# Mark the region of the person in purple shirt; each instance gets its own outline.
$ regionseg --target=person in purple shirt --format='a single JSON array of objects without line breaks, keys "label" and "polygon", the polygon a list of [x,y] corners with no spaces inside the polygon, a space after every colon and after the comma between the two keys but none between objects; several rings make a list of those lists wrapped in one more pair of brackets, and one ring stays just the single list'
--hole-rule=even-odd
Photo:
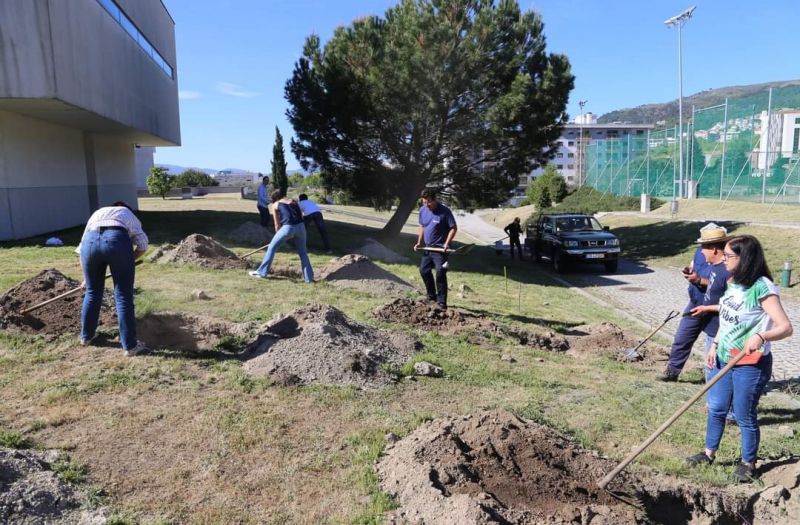
[{"label": "person in purple shirt", "polygon": [[719,322],[718,315],[711,313],[702,313],[698,307],[717,304],[725,291],[730,274],[725,268],[722,256],[723,249],[728,238],[726,229],[711,222],[700,230],[701,237],[696,241],[699,245],[695,253],[692,265],[684,269],[684,277],[689,283],[689,300],[674,338],[667,367],[656,379],[667,382],[676,381],[689,357],[694,344],[701,333],[706,333],[706,350],[718,331]]},{"label": "person in purple shirt", "polygon": [[[426,293],[429,300],[434,301],[442,308],[447,308],[447,252],[450,245],[457,232],[457,224],[451,211],[437,200],[436,190],[429,188],[424,190],[421,195],[422,203],[419,213],[419,225],[418,238],[414,247],[415,251],[424,247],[444,248],[445,252],[424,251],[420,264],[420,273],[426,288]],[[435,267],[435,280],[432,274]]]}]

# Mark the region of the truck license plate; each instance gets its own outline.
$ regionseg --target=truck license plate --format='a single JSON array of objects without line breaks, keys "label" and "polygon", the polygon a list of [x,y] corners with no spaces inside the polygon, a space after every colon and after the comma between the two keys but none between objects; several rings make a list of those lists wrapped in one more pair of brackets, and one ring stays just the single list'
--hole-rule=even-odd
[{"label": "truck license plate", "polygon": [[586,253],[586,258],[591,259],[599,259],[604,258],[605,254],[601,253],[588,253],[587,255]]}]

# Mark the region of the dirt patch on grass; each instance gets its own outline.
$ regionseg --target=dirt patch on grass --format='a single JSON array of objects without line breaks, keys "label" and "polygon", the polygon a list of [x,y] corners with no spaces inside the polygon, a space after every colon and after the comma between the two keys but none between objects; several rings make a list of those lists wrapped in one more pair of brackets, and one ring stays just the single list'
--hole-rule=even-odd
[{"label": "dirt patch on grass", "polygon": [[319,274],[319,280],[325,280],[337,287],[355,289],[378,295],[392,295],[417,291],[413,286],[390,272],[381,268],[373,263],[367,256],[355,254],[349,254],[333,261],[323,267]]},{"label": "dirt patch on grass", "polygon": [[[0,297],[0,328],[22,331],[60,335],[67,333],[78,333],[80,329],[80,316],[83,298],[82,291],[64,298],[24,315],[18,312],[81,286],[80,282],[70,278],[55,269],[48,269],[12,288]],[[104,295],[100,316],[100,325],[116,325],[116,318],[113,296],[107,285]]]},{"label": "dirt patch on grass", "polygon": [[452,333],[470,333],[470,342],[481,345],[493,337],[510,338],[521,344],[548,350],[564,351],[568,348],[567,340],[553,333],[545,335],[500,325],[481,314],[457,308],[444,309],[429,301],[400,298],[373,310],[373,316],[383,321],[409,324],[422,330]]},{"label": "dirt patch on grass", "polygon": [[355,249],[353,253],[363,255],[371,259],[384,261],[390,263],[408,263],[410,260],[406,257],[398,254],[374,239],[370,238],[366,238],[361,246]]},{"label": "dirt patch on grass", "polygon": [[627,487],[642,497],[644,508],[638,509],[621,502],[597,487],[597,482],[614,467],[614,462],[604,459],[550,428],[518,417],[504,410],[492,410],[468,417],[434,420],[422,426],[403,439],[387,447],[385,455],[376,466],[382,489],[396,497],[400,507],[388,518],[391,523],[447,524],[451,523],[580,524],[657,523],[739,523],[748,502],[718,488],[702,489],[671,478],[654,478],[642,483],[624,472],[614,482],[612,487]]},{"label": "dirt patch on grass", "polygon": [[55,451],[41,451],[17,450],[0,447],[0,524],[35,524],[56,523],[68,525],[75,524],[105,523],[107,518],[104,509],[87,510],[87,496],[71,485],[61,480],[53,469],[53,465],[59,461],[59,453]]},{"label": "dirt patch on grass", "polygon": [[254,247],[261,246],[269,242],[273,236],[268,230],[257,223],[248,221],[229,232],[226,236],[231,242],[242,244],[254,246]]},{"label": "dirt patch on grass", "polygon": [[190,234],[176,246],[166,245],[158,249],[150,258],[150,262],[173,263],[181,266],[188,264],[213,269],[241,269],[251,267],[250,262],[239,258],[235,253],[229,250],[210,237],[200,234]]},{"label": "dirt patch on grass", "polygon": [[280,385],[323,384],[353,386],[361,388],[372,388],[381,387],[395,382],[397,378],[394,372],[404,364],[416,350],[416,343],[409,335],[385,332],[354,321],[338,309],[325,305],[309,304],[271,322],[261,336],[248,347],[248,352],[255,356],[245,363],[244,370],[254,376],[271,378]]},{"label": "dirt patch on grass", "polygon": [[669,356],[669,349],[657,344],[649,342],[643,345],[631,359],[625,357],[626,350],[635,348],[642,340],[638,337],[623,330],[613,323],[602,322],[593,324],[577,326],[573,330],[574,335],[567,336],[571,354],[581,357],[588,357],[601,355],[606,356],[618,361],[629,363],[645,368],[654,368],[662,366]]},{"label": "dirt patch on grass", "polygon": [[255,326],[251,323],[236,323],[199,315],[173,312],[165,312],[156,314],[148,314],[137,321],[137,337],[146,343],[150,349],[165,349],[183,352],[217,351],[238,352],[243,351],[255,330]]}]

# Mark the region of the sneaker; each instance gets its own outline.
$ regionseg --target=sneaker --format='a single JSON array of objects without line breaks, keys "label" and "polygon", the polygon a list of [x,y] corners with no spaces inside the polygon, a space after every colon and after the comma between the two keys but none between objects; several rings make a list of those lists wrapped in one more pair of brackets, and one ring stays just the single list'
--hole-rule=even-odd
[{"label": "sneaker", "polygon": [[709,457],[704,451],[687,458],[686,459],[688,466],[692,467],[696,467],[704,464],[709,465],[713,463],[714,459]]},{"label": "sneaker", "polygon": [[127,358],[128,357],[133,357],[141,353],[148,351],[148,349],[143,341],[138,341],[135,347],[124,351]]},{"label": "sneaker", "polygon": [[91,346],[97,339],[99,334],[95,334],[94,336],[87,340],[81,338],[80,341],[80,345],[85,347],[86,346]]},{"label": "sneaker", "polygon": [[440,309],[447,310],[447,306],[446,303],[442,303],[441,302],[437,303],[437,305]]},{"label": "sneaker", "polygon": [[663,382],[678,382],[679,373],[676,373],[666,368],[663,372],[657,374],[656,379]]},{"label": "sneaker", "polygon": [[734,471],[733,476],[734,481],[738,483],[748,483],[752,482],[755,478],[755,470],[754,466],[743,462],[739,463]]},{"label": "sneaker", "polygon": [[267,279],[269,278],[268,274],[267,276],[263,276],[256,271],[251,271],[247,273],[252,277],[262,279]]}]

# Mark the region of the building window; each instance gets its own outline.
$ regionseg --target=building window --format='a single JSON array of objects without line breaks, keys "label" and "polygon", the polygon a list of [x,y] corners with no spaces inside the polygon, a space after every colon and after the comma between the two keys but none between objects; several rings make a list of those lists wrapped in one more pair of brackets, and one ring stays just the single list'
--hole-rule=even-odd
[{"label": "building window", "polygon": [[567,167],[567,169],[572,170],[574,170],[574,164],[568,164]]},{"label": "building window", "polygon": [[800,128],[796,128],[794,131],[792,153],[795,154],[800,150]]},{"label": "building window", "polygon": [[568,146],[573,146],[575,145],[575,141],[568,141]]},{"label": "building window", "polygon": [[566,134],[568,135],[570,135],[568,136],[574,135],[574,131],[570,131]]},{"label": "building window", "polygon": [[139,46],[145,54],[151,58],[156,64],[169,78],[174,79],[174,73],[173,69],[152,45],[135,25],[113,0],[96,0],[107,12],[125,31]]},{"label": "building window", "polygon": [[562,170],[563,168],[563,164],[556,164],[556,168],[559,170]]},{"label": "building window", "polygon": [[637,130],[636,133],[638,135],[644,135],[644,130]]},{"label": "building window", "polygon": [[568,158],[574,158],[575,156],[575,154],[573,153],[568,153]]},{"label": "building window", "polygon": [[557,152],[556,158],[562,158],[564,157],[563,153],[559,152],[558,154]]}]

